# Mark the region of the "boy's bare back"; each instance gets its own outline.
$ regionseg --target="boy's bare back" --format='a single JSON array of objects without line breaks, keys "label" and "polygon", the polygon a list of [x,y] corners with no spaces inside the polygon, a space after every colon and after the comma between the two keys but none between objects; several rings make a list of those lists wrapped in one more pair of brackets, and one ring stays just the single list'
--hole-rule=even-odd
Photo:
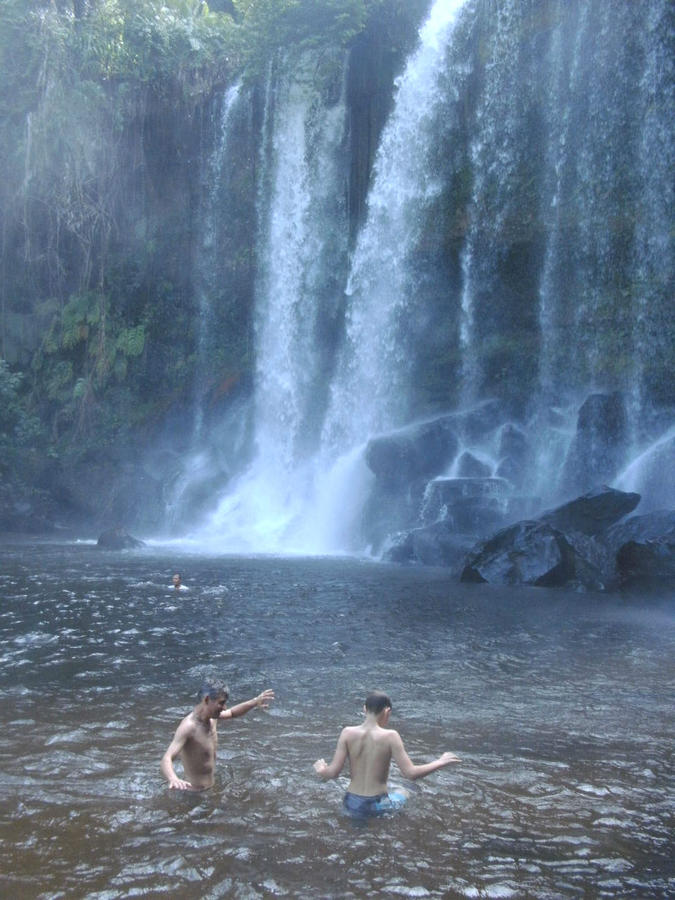
[{"label": "boy's bare back", "polygon": [[364,705],[365,720],[362,725],[344,727],[340,735],[332,761],[328,764],[322,757],[314,763],[315,772],[324,780],[337,778],[348,758],[350,763],[351,781],[345,798],[345,802],[353,795],[363,798],[378,798],[387,794],[387,784],[391,760],[395,761],[403,777],[412,780],[425,777],[433,772],[450,764],[460,762],[459,758],[452,753],[446,752],[431,762],[417,765],[412,762],[405,749],[401,738],[397,731],[386,728],[391,712],[391,702],[386,694],[379,692],[370,692]]},{"label": "boy's bare back", "polygon": [[349,792],[364,796],[371,796],[386,793],[392,752],[392,739],[396,732],[382,728],[378,725],[371,727],[366,722],[362,725],[349,727],[342,730],[350,763],[351,777]]}]

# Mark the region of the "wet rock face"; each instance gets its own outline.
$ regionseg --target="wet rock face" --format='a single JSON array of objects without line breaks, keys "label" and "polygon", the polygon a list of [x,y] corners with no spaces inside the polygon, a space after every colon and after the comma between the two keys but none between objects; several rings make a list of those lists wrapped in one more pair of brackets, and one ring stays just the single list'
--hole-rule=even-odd
[{"label": "wet rock face", "polygon": [[[371,440],[365,457],[375,476],[373,491],[364,509],[363,526],[372,548],[390,562],[448,567],[464,581],[511,585],[522,584],[607,592],[629,585],[673,582],[672,548],[675,543],[675,511],[665,511],[625,519],[640,504],[641,494],[597,486],[572,500],[542,512],[541,498],[526,493],[537,464],[528,435],[513,423],[495,424],[493,407],[480,407],[481,417],[464,420],[451,415]],[[582,461],[585,473],[607,463],[612,439],[619,446],[624,436],[623,407],[620,395],[592,395],[579,412],[576,452],[581,452],[580,434],[599,438],[585,447],[589,458]],[[460,447],[471,427],[476,427],[475,452]],[[495,458],[481,448],[496,448]],[[615,463],[621,450],[612,448]]]},{"label": "wet rock face", "polygon": [[495,474],[506,479],[518,489],[524,485],[535,464],[534,452],[528,439],[524,433],[514,425],[510,423],[503,426],[500,436],[498,453],[499,463]]},{"label": "wet rock face", "polygon": [[641,543],[663,539],[670,539],[675,542],[675,510],[664,509],[655,511],[642,515],[633,516],[610,527],[604,536],[605,543],[616,552],[624,544],[631,541]]},{"label": "wet rock face", "polygon": [[480,460],[474,455],[468,451],[464,451],[459,458],[457,464],[457,476],[461,478],[489,478],[492,474],[491,466]]},{"label": "wet rock face", "polygon": [[522,584],[549,586],[564,584],[575,576],[571,556],[571,549],[560,532],[547,525],[535,522],[521,522],[498,532],[471,552],[461,574],[461,581],[511,585]]},{"label": "wet rock face", "polygon": [[543,521],[563,531],[573,531],[588,535],[598,534],[634,510],[640,501],[640,494],[623,492],[607,487],[602,487],[589,492],[539,517]]},{"label": "wet rock face", "polygon": [[458,442],[450,421],[442,418],[399,432],[380,436],[369,441],[366,450],[366,463],[374,474],[379,485],[392,491],[404,488],[420,477],[432,477],[442,472],[457,452]]},{"label": "wet rock face", "polygon": [[675,584],[675,539],[661,539],[642,541],[630,541],[622,545],[617,554],[617,567],[619,582],[622,587],[635,586],[652,586],[671,585]]},{"label": "wet rock face", "polygon": [[423,521],[430,522],[445,520],[452,529],[459,534],[467,534],[480,535],[499,527],[503,522],[509,499],[509,486],[505,479],[486,477],[438,478],[428,484],[422,510]]}]

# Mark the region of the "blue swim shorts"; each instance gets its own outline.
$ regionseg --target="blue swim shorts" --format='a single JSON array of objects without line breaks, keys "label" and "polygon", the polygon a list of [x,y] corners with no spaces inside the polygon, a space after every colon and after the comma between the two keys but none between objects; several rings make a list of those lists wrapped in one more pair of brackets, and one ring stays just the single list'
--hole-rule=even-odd
[{"label": "blue swim shorts", "polygon": [[343,807],[348,814],[355,817],[363,818],[373,816],[380,816],[397,810],[403,807],[407,799],[407,795],[397,791],[373,796],[364,796],[346,792],[343,799]]}]

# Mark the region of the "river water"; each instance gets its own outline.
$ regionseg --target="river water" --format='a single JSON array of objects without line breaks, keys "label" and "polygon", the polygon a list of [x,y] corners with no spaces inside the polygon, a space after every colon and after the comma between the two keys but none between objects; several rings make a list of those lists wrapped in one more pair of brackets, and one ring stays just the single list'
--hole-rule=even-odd
[{"label": "river water", "polygon": [[[613,597],[455,584],[443,570],[400,568],[351,559],[207,557],[155,547],[132,553],[105,553],[90,544],[4,543],[0,550],[0,786],[1,894],[18,898],[169,896],[188,898],[327,897],[645,898],[675,896],[672,838],[674,821],[675,605],[672,598]],[[372,687],[387,690],[393,699],[392,727],[398,728],[415,763],[452,749],[463,761],[414,784],[407,809],[396,815],[358,826],[339,811],[346,778],[323,784],[311,766],[318,756],[331,757],[340,727],[359,721],[364,694]],[[197,794],[168,791],[159,775],[159,761],[180,718],[189,711],[204,674],[223,675],[235,703],[271,686],[278,697],[268,712],[256,710],[221,727],[215,789]],[[177,568],[190,590],[177,593],[168,587]],[[392,766],[392,784],[405,784]]]}]

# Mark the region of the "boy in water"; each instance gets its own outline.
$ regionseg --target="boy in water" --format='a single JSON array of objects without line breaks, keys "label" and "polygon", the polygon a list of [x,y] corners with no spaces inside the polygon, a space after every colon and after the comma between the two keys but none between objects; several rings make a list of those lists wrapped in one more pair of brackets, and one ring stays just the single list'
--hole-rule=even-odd
[{"label": "boy in water", "polygon": [[[250,700],[241,703],[229,709],[225,708],[229,694],[227,686],[204,684],[200,692],[200,701],[191,712],[180,722],[172,741],[161,760],[160,769],[171,789],[186,790],[203,790],[213,786],[217,744],[216,720],[236,718],[245,714],[255,707],[266,709],[274,698],[274,692],[268,689]],[[187,780],[179,779],[173,767],[173,760],[180,755]]]},{"label": "boy in water", "polygon": [[364,706],[365,720],[362,725],[345,727],[340,734],[333,760],[328,765],[323,758],[316,761],[313,766],[323,780],[336,778],[340,773],[348,757],[350,762],[351,780],[342,804],[349,814],[361,817],[377,815],[400,808],[407,799],[407,792],[398,791],[388,792],[387,784],[391,759],[395,760],[404,778],[416,780],[452,763],[460,762],[459,758],[450,752],[446,752],[432,762],[420,765],[413,764],[405,750],[402,740],[397,731],[386,728],[392,710],[390,698],[384,693],[378,691],[369,693]]}]

